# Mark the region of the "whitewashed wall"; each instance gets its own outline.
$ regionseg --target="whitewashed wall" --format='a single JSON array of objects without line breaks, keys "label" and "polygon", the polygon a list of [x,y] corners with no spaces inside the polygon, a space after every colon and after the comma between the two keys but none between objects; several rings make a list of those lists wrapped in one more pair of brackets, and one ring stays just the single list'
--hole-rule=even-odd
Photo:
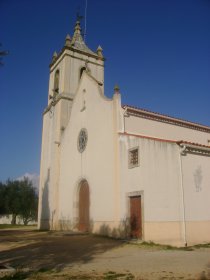
[{"label": "whitewashed wall", "polygon": [[185,200],[186,229],[186,237],[188,245],[196,243],[210,242],[210,157],[204,155],[190,154],[188,153],[184,156],[182,156],[183,176],[183,184]]},{"label": "whitewashed wall", "polygon": [[125,131],[131,133],[144,135],[149,136],[166,139],[178,141],[183,140],[198,143],[205,145],[208,145],[208,140],[210,140],[210,133],[200,131],[176,125],[174,125],[154,120],[151,120],[138,117],[134,116],[129,116],[131,117],[125,117]]},{"label": "whitewashed wall", "polygon": [[[183,245],[184,242],[182,218],[183,214],[182,203],[182,193],[180,183],[180,171],[179,148],[176,144],[124,135],[120,135],[120,154],[121,170],[120,174],[121,192],[121,219],[125,219],[125,217],[129,216],[128,197],[131,192],[140,192],[142,195],[143,235],[143,239],[148,241],[151,240],[160,243],[179,245]],[[140,163],[138,167],[129,168],[128,163],[128,150],[139,146]]]},{"label": "whitewashed wall", "polygon": [[[91,77],[84,73],[81,83],[73,103],[70,120],[66,129],[61,139],[61,154],[60,179],[59,188],[60,192],[59,197],[59,220],[62,225],[69,224],[70,227],[74,227],[77,222],[78,214],[78,201],[77,197],[78,193],[79,182],[83,179],[87,179],[90,189],[90,218],[93,224],[93,232],[103,224],[116,222],[118,219],[116,212],[116,201],[117,197],[116,190],[116,175],[117,177],[116,166],[115,137],[117,137],[115,123],[117,106],[120,106],[116,95],[112,101],[104,97],[97,83]],[[77,146],[78,136],[81,128],[86,128],[88,135],[88,140],[86,149],[82,154],[78,151]]]}]

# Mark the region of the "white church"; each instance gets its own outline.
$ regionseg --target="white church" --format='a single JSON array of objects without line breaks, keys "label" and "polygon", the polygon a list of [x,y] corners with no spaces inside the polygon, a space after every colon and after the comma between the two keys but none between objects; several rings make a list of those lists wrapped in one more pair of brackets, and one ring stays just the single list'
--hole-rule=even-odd
[{"label": "white church", "polygon": [[79,20],[75,26],[73,37],[67,35],[64,46],[59,54],[54,53],[50,68],[48,104],[43,114],[43,132],[42,141],[38,225],[39,229],[60,230],[69,230],[94,233],[122,238],[135,238],[158,243],[185,246],[199,243],[210,242],[210,127],[195,123],[152,112],[135,107],[121,104],[121,93],[116,85],[112,98],[107,98],[104,92],[104,59],[101,46],[95,52],[89,49],[83,40]]}]

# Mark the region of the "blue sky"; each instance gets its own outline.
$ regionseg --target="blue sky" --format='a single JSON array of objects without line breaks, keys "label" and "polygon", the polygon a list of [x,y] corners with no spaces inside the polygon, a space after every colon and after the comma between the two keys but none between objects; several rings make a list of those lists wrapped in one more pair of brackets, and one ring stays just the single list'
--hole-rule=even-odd
[{"label": "blue sky", "polygon": [[[119,84],[121,91],[123,104],[128,104],[207,125],[210,125],[210,21],[210,0],[205,0],[88,0],[87,19],[87,45],[94,51],[100,43],[104,51],[106,59],[105,74],[105,91],[107,96],[112,96],[114,84]],[[48,66],[54,51],[62,48],[67,32],[72,35],[78,8],[80,8],[80,13],[84,15],[85,0],[35,0],[0,0],[0,22],[1,30],[0,35],[1,49],[9,50],[10,54],[4,58],[4,66],[0,68],[0,93],[1,97],[0,110],[0,180],[19,177],[26,173],[39,173],[42,125],[42,113],[47,103],[49,70]]]}]

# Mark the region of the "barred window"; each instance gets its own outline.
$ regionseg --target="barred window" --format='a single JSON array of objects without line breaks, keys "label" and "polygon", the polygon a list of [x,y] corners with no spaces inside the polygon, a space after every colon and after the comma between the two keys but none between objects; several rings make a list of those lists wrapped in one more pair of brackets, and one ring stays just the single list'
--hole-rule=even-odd
[{"label": "barred window", "polygon": [[129,152],[129,168],[133,168],[134,167],[139,166],[139,149],[137,148],[132,148],[134,149],[130,149]]}]

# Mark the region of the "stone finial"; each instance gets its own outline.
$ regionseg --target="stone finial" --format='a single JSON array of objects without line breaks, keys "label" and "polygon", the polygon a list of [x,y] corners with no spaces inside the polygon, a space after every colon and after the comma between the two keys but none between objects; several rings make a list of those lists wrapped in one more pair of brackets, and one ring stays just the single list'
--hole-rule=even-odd
[{"label": "stone finial", "polygon": [[53,54],[52,61],[52,63],[56,60],[57,56],[58,56],[56,50]]},{"label": "stone finial", "polygon": [[75,25],[74,34],[80,34],[81,32],[80,21],[77,20]]},{"label": "stone finial", "polygon": [[65,41],[65,46],[69,47],[71,44],[71,38],[69,34],[67,34]]},{"label": "stone finial", "polygon": [[103,51],[102,47],[99,45],[97,49],[97,53],[99,57],[103,57],[102,51]]},{"label": "stone finial", "polygon": [[118,85],[116,84],[114,88],[114,93],[120,94],[118,93],[120,93],[120,89]]}]

